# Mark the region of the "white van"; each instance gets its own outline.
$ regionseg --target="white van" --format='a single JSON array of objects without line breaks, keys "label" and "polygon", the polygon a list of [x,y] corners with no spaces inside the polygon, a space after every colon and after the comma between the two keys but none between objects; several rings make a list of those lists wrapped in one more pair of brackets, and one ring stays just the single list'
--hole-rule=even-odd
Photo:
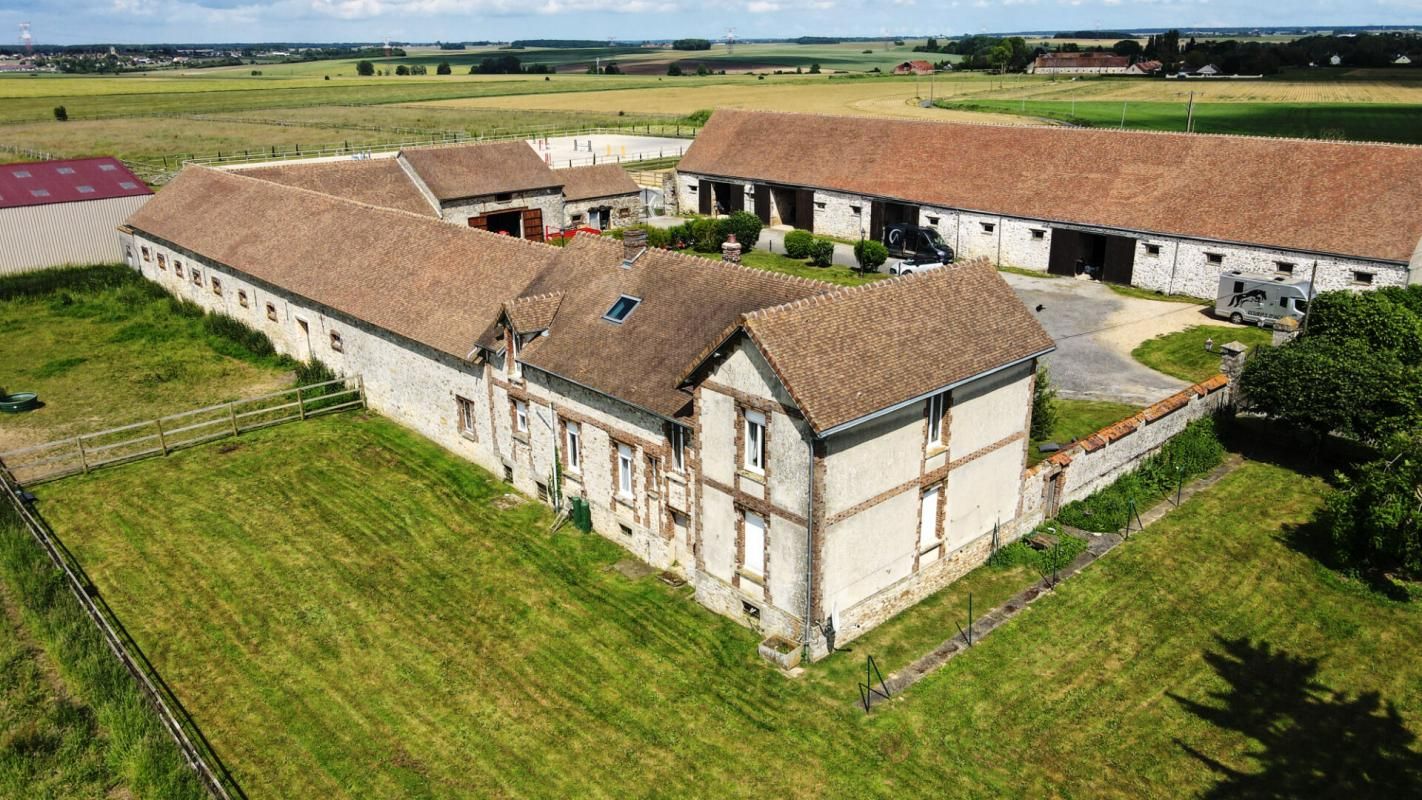
[{"label": "white van", "polygon": [[1237,324],[1248,322],[1263,325],[1285,317],[1302,318],[1312,295],[1311,284],[1306,280],[1288,280],[1282,277],[1271,279],[1232,270],[1221,275],[1214,311],[1215,316],[1228,319]]}]

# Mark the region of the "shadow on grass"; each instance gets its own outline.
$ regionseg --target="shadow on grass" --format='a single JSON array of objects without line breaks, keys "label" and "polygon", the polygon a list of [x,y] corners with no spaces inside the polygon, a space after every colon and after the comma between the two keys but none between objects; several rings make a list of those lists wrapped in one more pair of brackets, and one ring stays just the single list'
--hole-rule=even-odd
[{"label": "shadow on grass", "polygon": [[1263,642],[1218,638],[1218,651],[1205,653],[1204,659],[1229,686],[1203,703],[1171,694],[1172,698],[1201,719],[1221,729],[1238,732],[1256,741],[1261,746],[1248,755],[1260,768],[1250,772],[1236,770],[1177,739],[1179,746],[1221,776],[1204,798],[1341,798],[1414,796],[1422,781],[1422,754],[1414,749],[1418,737],[1405,726],[1395,706],[1372,691],[1353,696],[1318,683],[1319,660],[1278,650]]}]

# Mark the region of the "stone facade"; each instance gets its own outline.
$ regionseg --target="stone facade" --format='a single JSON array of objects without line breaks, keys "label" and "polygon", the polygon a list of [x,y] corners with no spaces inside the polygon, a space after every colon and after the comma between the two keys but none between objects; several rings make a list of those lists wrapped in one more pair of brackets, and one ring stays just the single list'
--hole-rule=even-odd
[{"label": "stone facade", "polygon": [[[445,203],[440,206],[441,217],[447,222],[466,226],[471,218],[501,211],[519,209],[538,209],[542,212],[543,226],[547,228],[561,225],[564,218],[564,201],[560,190],[555,188],[528,192],[517,192],[473,198]],[[525,231],[523,238],[542,238]]]},{"label": "stone facade", "polygon": [[[1316,291],[1372,288],[1422,282],[1422,244],[1410,264],[1326,255],[1190,238],[1059,223],[920,205],[919,224],[936,228],[960,259],[986,257],[997,265],[1044,271],[1048,270],[1053,230],[1060,229],[1123,236],[1137,240],[1131,284],[1148,290],[1212,299],[1217,295],[1220,275],[1235,270],[1267,276],[1307,280],[1313,274]],[[814,191],[814,232],[852,240],[870,235],[871,205],[875,198],[819,189]],[[697,209],[697,187],[702,175],[678,173],[679,207]],[[746,211],[754,211],[754,195],[746,196]],[[740,186],[753,186],[750,181],[724,181]]]},{"label": "stone facade", "polygon": [[563,227],[571,228],[591,225],[591,213],[593,209],[610,209],[610,223],[608,229],[625,227],[640,222],[643,206],[640,193],[572,201],[565,201],[562,222]]}]

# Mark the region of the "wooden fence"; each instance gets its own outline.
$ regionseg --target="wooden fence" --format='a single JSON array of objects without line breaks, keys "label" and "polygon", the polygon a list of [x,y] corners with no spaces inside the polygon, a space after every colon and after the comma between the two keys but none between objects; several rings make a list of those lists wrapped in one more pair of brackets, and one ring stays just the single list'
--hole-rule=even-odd
[{"label": "wooden fence", "polygon": [[303,386],[255,397],[207,407],[1,453],[0,458],[20,485],[29,485],[157,455],[271,426],[366,405],[363,382],[358,376]]},{"label": "wooden fence", "polygon": [[9,505],[19,521],[64,576],[67,584],[86,614],[99,630],[109,648],[133,677],[153,708],[160,722],[176,743],[185,761],[198,775],[204,787],[215,800],[245,800],[246,795],[177,697],[163,679],[117,617],[79,562],[31,505],[33,498],[21,489],[4,462],[0,459],[0,506]]}]

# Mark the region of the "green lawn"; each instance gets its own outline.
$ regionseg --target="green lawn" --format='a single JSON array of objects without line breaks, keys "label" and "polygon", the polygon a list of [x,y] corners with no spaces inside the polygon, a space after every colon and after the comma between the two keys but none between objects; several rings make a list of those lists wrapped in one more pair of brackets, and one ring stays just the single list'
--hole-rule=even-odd
[{"label": "green lawn", "polygon": [[45,407],[25,414],[0,416],[0,451],[285,388],[292,377],[277,359],[256,357],[231,342],[208,332],[201,317],[175,313],[169,296],[125,267],[109,266],[0,278],[0,386],[10,392],[37,391]]},{"label": "green lawn", "polygon": [[[755,249],[743,252],[742,264],[749,267],[846,286],[856,286],[891,277],[886,273],[860,273],[852,268],[836,265],[829,267],[817,267],[810,265],[807,261],[790,258],[782,253]],[[703,253],[688,249],[684,253],[713,260],[721,260],[721,255],[717,253]]]},{"label": "green lawn", "polygon": [[[1367,103],[1233,102],[1225,103],[1195,103],[1194,131],[1201,133],[1235,134],[1396,142],[1422,144],[1422,125],[1417,124],[1418,106],[1410,104]],[[1125,110],[1125,128],[1184,132],[1188,113],[1184,102],[1135,101],[1092,101],[996,100],[945,100],[937,103],[941,108],[1015,114],[1061,120],[1091,127],[1120,127]]]},{"label": "green lawn", "polygon": [[[1271,345],[1272,331],[1256,327],[1244,327],[1213,325],[1201,325],[1150,339],[1137,346],[1132,352],[1132,356],[1144,365],[1168,375],[1192,382],[1202,381],[1218,373],[1220,360],[1218,346],[1233,341],[1239,341],[1252,349]],[[1215,348],[1213,352],[1205,350],[1205,341],[1212,338]]]},{"label": "green lawn", "polygon": [[1130,416],[1140,410],[1138,406],[1128,404],[1105,401],[1057,398],[1055,404],[1058,416],[1050,435],[1043,439],[1034,439],[1030,442],[1028,459],[1029,465],[1035,464],[1052,454],[1038,452],[1037,445],[1049,441],[1065,445]]},{"label": "green lawn", "polygon": [[[1249,667],[1228,700],[1236,702],[1280,681],[1272,660],[1233,642],[1265,643],[1291,659],[1317,659],[1317,688],[1287,687],[1319,699],[1288,696],[1283,721],[1316,733],[1316,705],[1340,731],[1384,727],[1365,702],[1341,707],[1326,691],[1377,692],[1408,728],[1422,724],[1421,610],[1376,598],[1287,547],[1283,533],[1309,518],[1325,489],[1320,481],[1273,466],[1252,463],[1060,589],[963,656],[867,717],[855,704],[866,653],[897,669],[955,633],[971,591],[981,611],[1033,580],[1023,568],[981,570],[792,681],[758,660],[755,634],[710,614],[652,577],[632,582],[607,568],[626,554],[600,537],[548,531],[549,513],[535,502],[495,505],[507,486],[404,429],[374,416],[342,415],[252,434],[236,449],[206,447],[39,487],[40,504],[253,797],[622,796],[717,796],[1177,796],[1200,793],[1222,779],[1186,747],[1249,774],[1282,755],[1340,770],[1339,760],[1372,753],[1377,737],[1296,741],[1271,731],[1238,731],[1237,716],[1192,710],[1191,703],[1213,705],[1234,674],[1216,653],[1244,652]],[[1376,756],[1373,774],[1389,779],[1397,765]]]},{"label": "green lawn", "polygon": [[1174,302],[1201,305],[1210,305],[1213,301],[1180,294],[1168,294],[1157,291],[1129,285],[1108,282],[1103,284],[1117,294],[1129,297],[1151,300]]}]

